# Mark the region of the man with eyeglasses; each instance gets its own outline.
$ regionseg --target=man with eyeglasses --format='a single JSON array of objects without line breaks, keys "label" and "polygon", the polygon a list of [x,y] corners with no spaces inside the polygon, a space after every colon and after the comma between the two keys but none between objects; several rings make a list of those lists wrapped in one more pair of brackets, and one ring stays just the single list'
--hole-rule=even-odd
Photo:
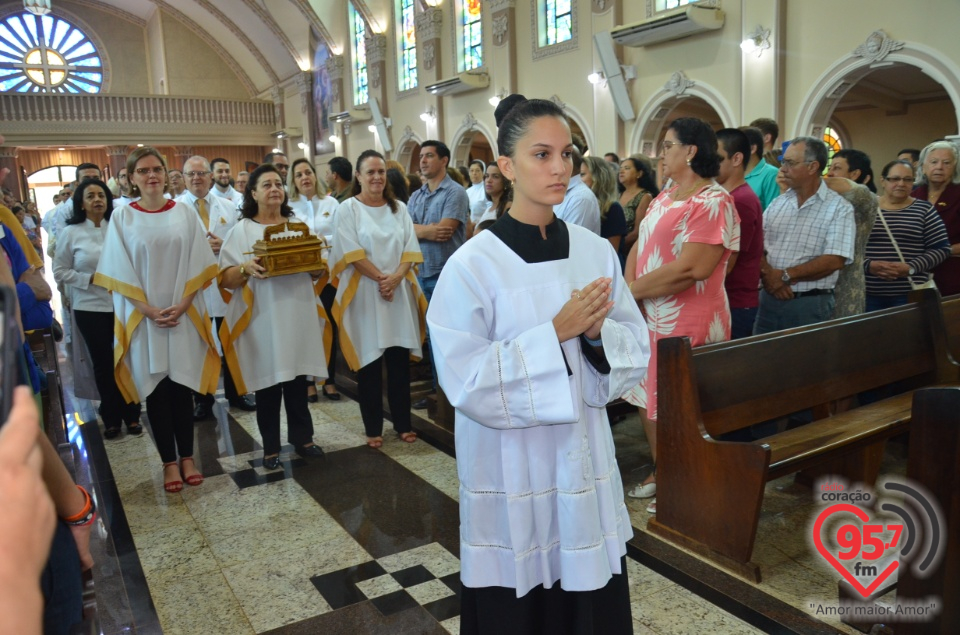
[{"label": "man with eyeglasses", "polygon": [[764,149],[764,136],[761,130],[755,127],[741,127],[740,130],[747,135],[751,148],[751,154],[745,166],[745,181],[754,191],[760,200],[762,208],[765,211],[772,201],[780,195],[780,189],[776,182],[778,169],[765,161],[763,157]]},{"label": "man with eyeglasses", "polygon": [[138,199],[131,196],[131,187],[128,176],[127,168],[123,167],[118,172],[116,180],[120,190],[120,196],[116,197],[113,202],[114,209],[118,209],[124,205],[134,202]]},{"label": "man with eyeglasses", "polygon": [[[210,164],[203,156],[193,156],[186,161],[182,171],[187,183],[187,190],[175,200],[197,211],[199,221],[203,227],[214,255],[218,256],[224,239],[229,231],[237,222],[236,206],[228,199],[219,197],[213,193],[213,178]],[[254,411],[256,407],[253,395],[238,396],[236,388],[226,364],[222,364],[224,379],[224,393],[230,405],[245,411]],[[204,290],[204,299],[209,315],[214,318],[218,333],[226,311],[226,305],[222,298],[216,281]],[[211,417],[214,395],[194,393],[194,420],[199,421]]]},{"label": "man with eyeglasses", "polygon": [[182,195],[186,190],[186,186],[184,182],[184,178],[182,172],[178,169],[174,168],[167,171],[167,177],[169,188],[169,196],[175,199]]},{"label": "man with eyeglasses", "polygon": [[287,157],[283,152],[272,152],[265,155],[263,163],[268,163],[275,166],[282,179],[285,190],[287,187],[287,176],[290,165],[289,159]]},{"label": "man with eyeglasses", "polygon": [[821,176],[828,159],[826,143],[814,137],[798,137],[791,142],[784,155],[779,172],[790,188],[770,204],[764,215],[764,236],[765,254],[761,261],[761,290],[759,308],[754,335],[811,324],[830,319],[835,309],[834,289],[842,267],[853,262],[856,227],[852,205],[826,185]]}]

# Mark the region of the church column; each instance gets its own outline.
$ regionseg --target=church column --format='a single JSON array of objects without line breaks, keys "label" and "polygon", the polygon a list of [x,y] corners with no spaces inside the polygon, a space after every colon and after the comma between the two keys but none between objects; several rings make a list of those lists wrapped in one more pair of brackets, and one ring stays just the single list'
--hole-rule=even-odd
[{"label": "church column", "polygon": [[10,190],[17,201],[23,201],[25,193],[22,186],[20,175],[21,174],[19,165],[17,161],[19,151],[19,147],[0,147],[0,173],[5,169],[9,169],[9,172],[0,185]]},{"label": "church column", "polygon": [[[384,117],[388,117],[388,105],[386,101],[386,67],[387,37],[382,34],[373,34],[365,38],[366,54],[369,83],[368,88],[370,99],[376,98],[381,112]],[[390,158],[390,153],[385,153],[385,157]],[[382,146],[378,149],[383,150]]]},{"label": "church column", "polygon": [[[440,40],[443,23],[443,13],[441,7],[427,7],[415,17],[415,29],[418,52],[418,84],[424,86],[434,83],[441,78],[441,44]],[[434,108],[436,119],[426,122],[426,139],[437,139],[440,135],[438,134],[439,124],[443,119],[443,102],[442,97],[425,94],[424,108]]]},{"label": "church column", "polygon": [[116,178],[120,170],[126,166],[126,160],[129,153],[127,145],[119,145],[115,146],[107,146],[106,151],[108,158],[108,163],[111,177]]},{"label": "church column", "polygon": [[[326,62],[326,69],[330,81],[331,91],[332,109],[337,112],[342,112],[346,110],[347,99],[344,93],[343,79],[344,55],[331,55]],[[334,153],[339,156],[346,156],[346,140],[349,124],[333,125],[334,134],[340,139],[335,145]]]},{"label": "church column", "polygon": [[305,71],[296,77],[296,82],[300,96],[300,100],[302,127],[302,138],[301,140],[304,145],[304,156],[311,159],[313,154],[314,124],[311,116],[310,103],[313,97],[312,92],[313,86],[312,75],[312,71]]},{"label": "church column", "polygon": [[765,117],[773,118],[779,123],[781,131],[780,139],[790,139],[796,131],[788,130],[788,122],[784,121],[785,114],[782,82],[785,46],[784,38],[785,28],[784,24],[785,14],[781,0],[747,0],[742,4],[743,12],[741,22],[743,30],[741,40],[758,35],[762,44],[770,47],[749,53],[741,52],[741,77],[740,104],[741,122],[745,125],[756,118]]},{"label": "church column", "polygon": [[[276,130],[282,130],[286,127],[286,123],[284,111],[284,92],[281,86],[274,86],[271,90],[271,98],[274,105],[275,121]],[[271,141],[272,146],[278,149],[289,157],[286,146],[286,140],[279,140],[274,137]]]},{"label": "church column", "polygon": [[489,9],[491,17],[490,23],[492,28],[493,58],[485,61],[485,65],[491,72],[491,83],[496,95],[505,91],[501,98],[517,91],[517,59],[516,36],[516,0],[493,0],[484,3],[485,8]]}]

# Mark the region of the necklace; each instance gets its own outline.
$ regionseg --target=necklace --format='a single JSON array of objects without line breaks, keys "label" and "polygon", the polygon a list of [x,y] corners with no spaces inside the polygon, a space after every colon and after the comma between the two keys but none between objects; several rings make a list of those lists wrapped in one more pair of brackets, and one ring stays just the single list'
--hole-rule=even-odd
[{"label": "necklace", "polygon": [[677,194],[673,198],[676,200],[684,200],[690,196],[694,192],[705,184],[709,183],[710,179],[700,178],[687,188],[677,190]]}]

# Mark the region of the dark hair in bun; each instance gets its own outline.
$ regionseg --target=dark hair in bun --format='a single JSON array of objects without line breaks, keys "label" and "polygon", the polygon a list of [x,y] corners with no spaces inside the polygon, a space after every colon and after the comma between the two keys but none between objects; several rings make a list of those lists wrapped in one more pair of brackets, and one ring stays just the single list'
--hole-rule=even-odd
[{"label": "dark hair in bun", "polygon": [[532,120],[546,116],[556,117],[566,122],[566,118],[562,110],[552,101],[537,99],[528,100],[521,94],[512,94],[500,101],[494,113],[498,128],[497,144],[499,155],[513,157],[517,141],[525,134]]},{"label": "dark hair in bun", "polygon": [[692,171],[702,178],[712,178],[718,175],[721,161],[717,152],[718,144],[716,135],[708,123],[701,119],[693,117],[678,118],[669,124],[668,129],[673,130],[680,143],[689,146],[695,146],[698,150],[689,164]]}]

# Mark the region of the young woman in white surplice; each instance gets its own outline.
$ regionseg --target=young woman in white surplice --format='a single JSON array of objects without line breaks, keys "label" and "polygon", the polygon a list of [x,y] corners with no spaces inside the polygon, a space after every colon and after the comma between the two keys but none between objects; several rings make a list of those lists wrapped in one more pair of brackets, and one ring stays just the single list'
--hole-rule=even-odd
[{"label": "young woman in white surplice", "polygon": [[386,164],[381,154],[368,149],[357,160],[353,197],[344,201],[336,212],[336,229],[331,260],[335,263],[332,274],[339,278],[337,295],[334,305],[334,317],[340,328],[340,346],[347,364],[357,373],[358,397],[368,445],[375,448],[382,445],[383,412],[382,399],[382,365],[386,365],[388,378],[387,395],[395,430],[403,441],[412,443],[417,439],[410,422],[409,358],[421,356],[426,300],[415,277],[413,265],[424,261],[406,206],[395,198],[386,176]]},{"label": "young woman in white surplice", "polygon": [[563,201],[571,171],[571,135],[563,113],[551,102],[513,95],[498,106],[500,169],[515,184],[512,210],[460,248],[445,265],[427,314],[441,386],[456,411],[455,435],[460,486],[462,608],[460,633],[630,633],[632,625],[624,555],[632,533],[605,407],[643,377],[649,356],[648,330],[621,277],[618,257],[607,240],[555,218],[552,206]]},{"label": "young woman in white surplice", "polygon": [[299,221],[287,204],[281,176],[273,164],[263,164],[250,174],[241,209],[242,218],[226,237],[220,252],[218,281],[228,303],[226,314],[219,333],[226,360],[239,393],[255,390],[257,421],[264,449],[263,466],[269,469],[280,468],[280,408],[282,399],[287,417],[288,439],[298,454],[305,457],[320,457],[324,453],[313,441],[313,424],[307,402],[306,375],[325,379],[328,345],[324,347],[325,313],[317,298],[324,282],[321,271],[264,277],[264,268],[256,257],[250,257],[255,242],[263,239],[266,226]]},{"label": "young woman in white surplice", "polygon": [[201,289],[211,284],[217,273],[216,263],[195,210],[164,197],[165,163],[156,148],[142,147],[129,154],[127,168],[140,200],[114,210],[108,227],[94,283],[112,291],[115,319],[115,375],[119,389],[129,404],[146,398],[146,409],[155,442],[164,465],[164,489],[169,492],[181,491],[184,479],[189,485],[199,485],[204,480],[193,462],[193,391],[206,394],[216,391],[220,366]]},{"label": "young woman in white surplice", "polygon": [[[314,166],[307,158],[300,158],[293,161],[288,176],[289,204],[296,216],[304,220],[310,228],[313,234],[324,239],[328,247],[324,250],[323,257],[332,265],[329,248],[332,244],[335,227],[335,213],[340,203],[333,196],[325,194],[324,189],[320,187]],[[326,399],[339,400],[340,396],[334,383],[337,355],[332,353],[329,357],[326,380],[323,387],[323,393]],[[329,283],[322,289],[320,297],[328,318],[332,315],[332,308],[336,293],[336,287]],[[315,378],[307,376],[307,389],[308,401],[314,402],[318,401]],[[331,351],[337,351],[337,325],[331,321],[333,336]]]}]

